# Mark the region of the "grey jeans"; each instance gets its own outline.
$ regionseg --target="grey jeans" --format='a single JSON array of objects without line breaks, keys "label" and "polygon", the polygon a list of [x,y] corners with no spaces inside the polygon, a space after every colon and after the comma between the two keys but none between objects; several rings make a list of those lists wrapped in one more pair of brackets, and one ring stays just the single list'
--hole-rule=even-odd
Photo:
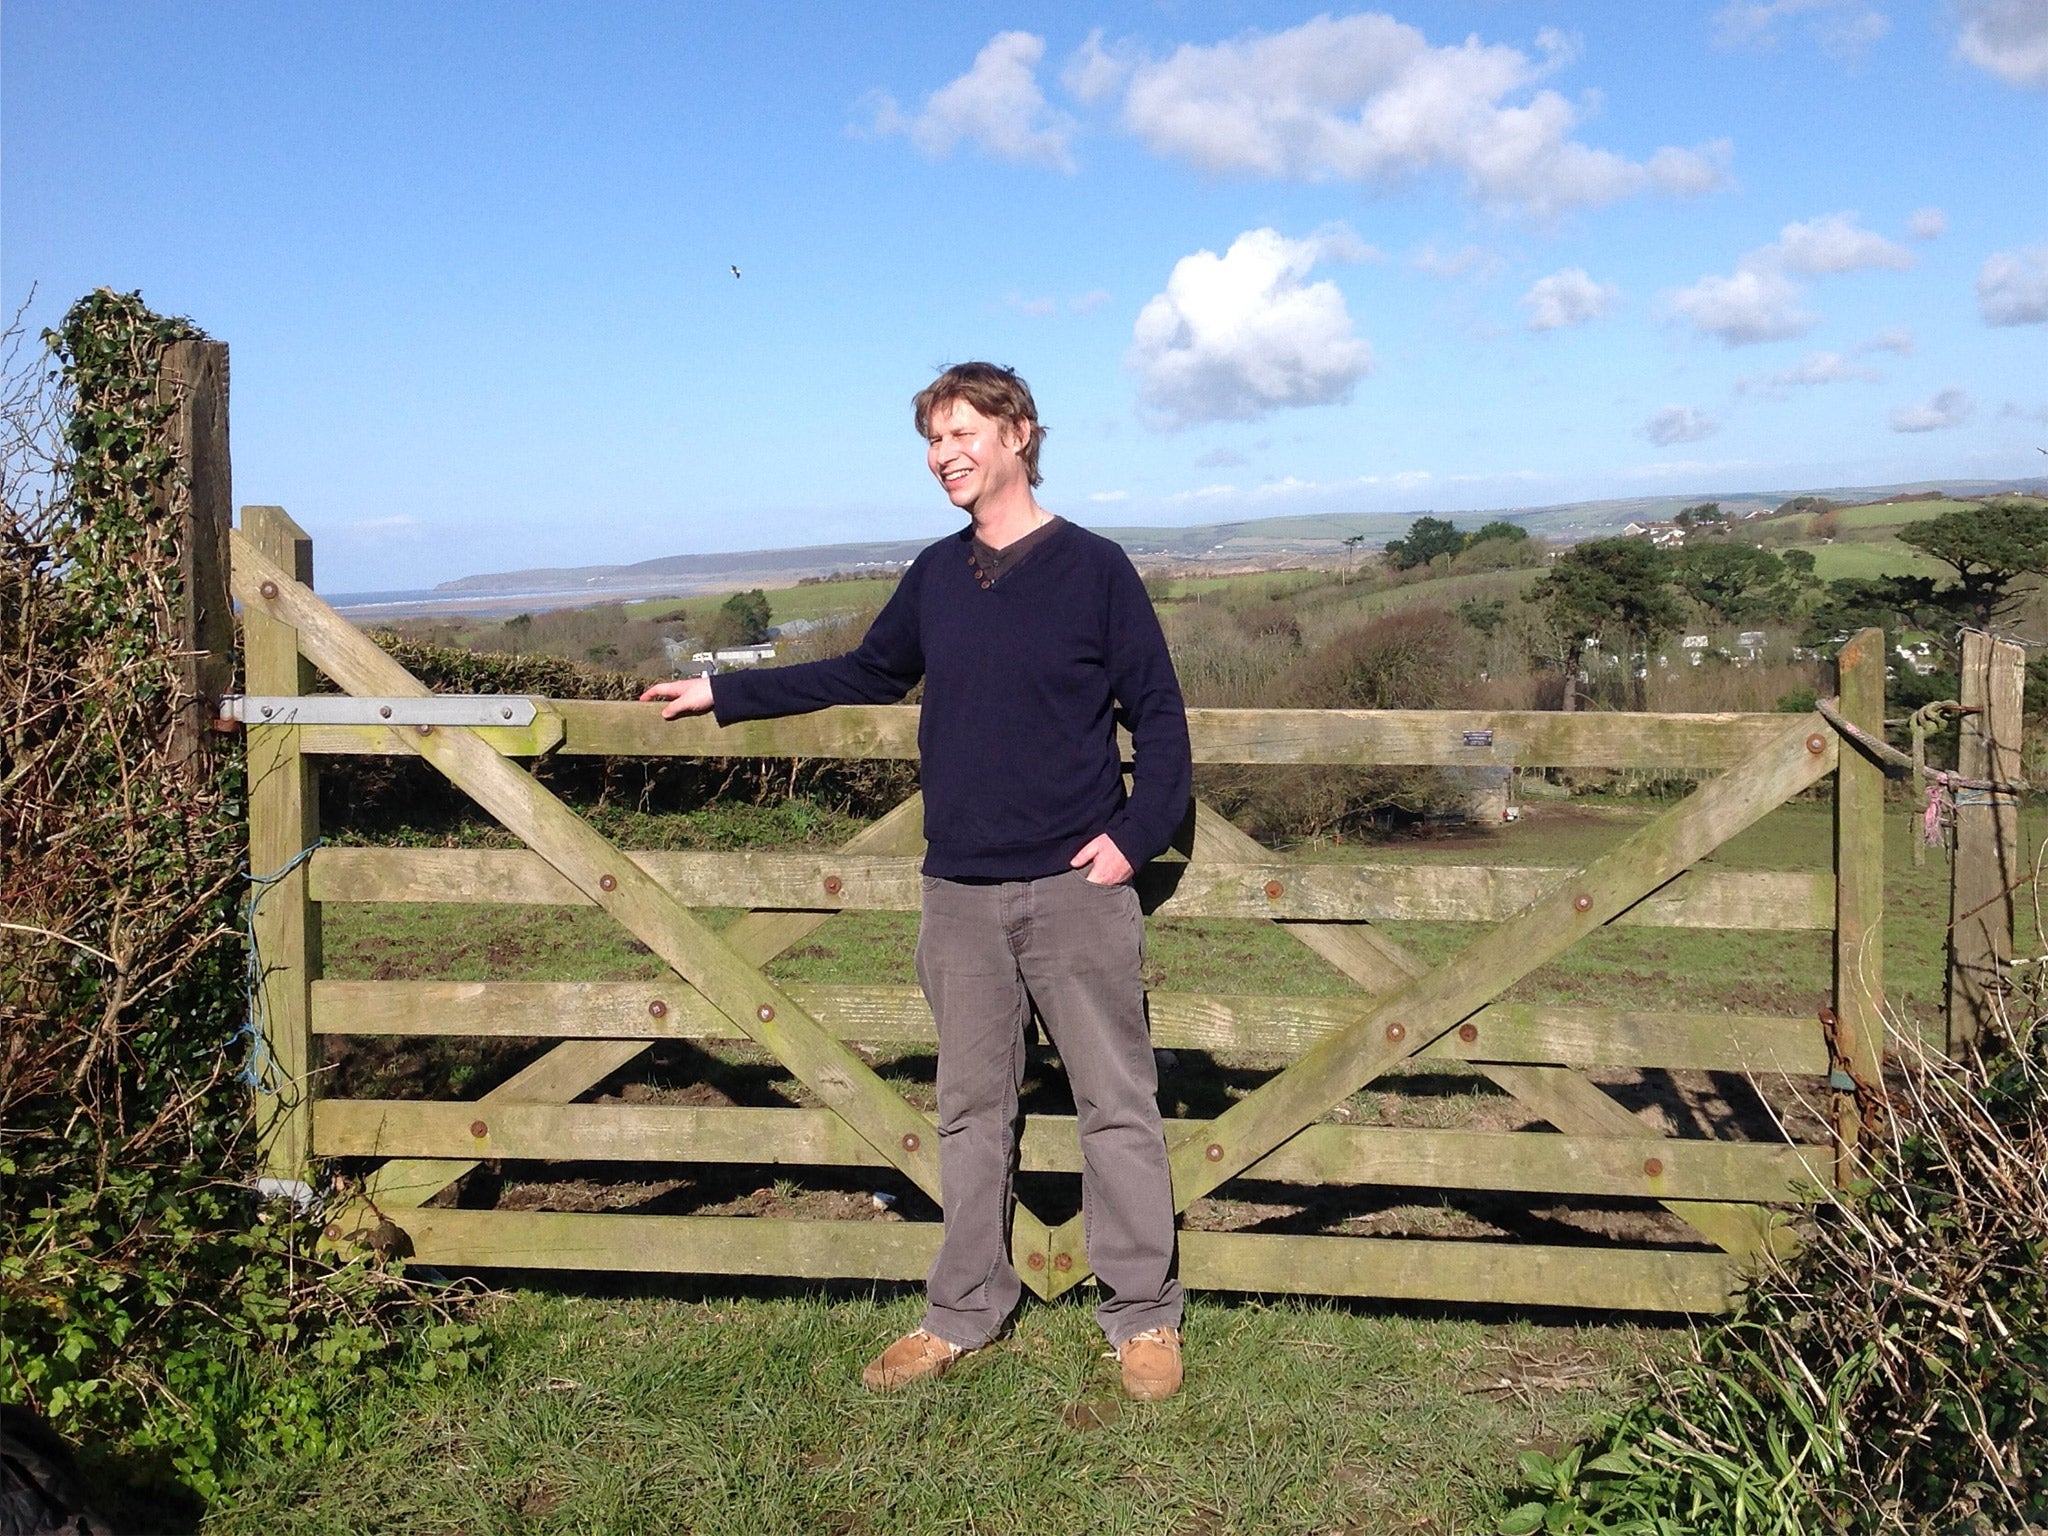
[{"label": "grey jeans", "polygon": [[1107,1292],[1095,1315],[1113,1345],[1150,1328],[1179,1325],[1182,1312],[1170,1178],[1156,1094],[1157,1080],[1142,996],[1143,921],[1136,892],[1128,886],[1094,885],[1074,871],[1035,880],[980,884],[925,877],[916,969],[938,1026],[939,1149],[945,1236],[928,1277],[925,1329],[964,1348],[982,1346],[999,1332],[1020,1299],[1021,1285],[1009,1253],[1026,1030],[1035,1001],[1069,1078],[1078,1117],[1085,1238],[1089,1263]]}]

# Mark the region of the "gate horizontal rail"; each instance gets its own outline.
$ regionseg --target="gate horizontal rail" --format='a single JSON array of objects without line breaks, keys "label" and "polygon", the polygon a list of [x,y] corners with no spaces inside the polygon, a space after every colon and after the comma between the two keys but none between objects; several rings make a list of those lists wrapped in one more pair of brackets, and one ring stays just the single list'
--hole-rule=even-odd
[{"label": "gate horizontal rail", "polygon": [[[1213,1288],[1687,1311],[1724,1308],[1748,1264],[1785,1245],[1788,1219],[1819,1187],[1854,1174],[1855,1086],[1875,1083],[1881,1045],[1881,778],[1816,715],[1569,715],[1536,712],[1190,711],[1201,763],[1652,768],[1719,775],[1585,868],[1294,861],[1274,855],[1201,806],[1180,852],[1145,871],[1139,891],[1151,916],[1273,923],[1331,964],[1349,987],[1339,996],[1151,992],[1154,1044],[1278,1066],[1214,1120],[1169,1120],[1177,1206],[1239,1188],[1357,1187],[1633,1202],[1669,1213],[1661,1236],[1580,1245],[1261,1230],[1183,1232],[1183,1280]],[[723,728],[623,703],[540,699],[527,727],[251,726],[253,859],[266,870],[314,844],[313,764],[328,754],[420,755],[530,841],[530,849],[318,848],[258,906],[263,1022],[279,1072],[259,1100],[274,1172],[302,1172],[314,1155],[369,1164],[353,1209],[397,1224],[420,1260],[445,1265],[916,1279],[931,1262],[936,1222],[453,1209],[432,1201],[481,1162],[797,1167],[893,1172],[937,1198],[932,1119],[872,1072],[856,1044],[921,1058],[936,1039],[929,1011],[915,987],[771,983],[759,968],[842,912],[916,910],[922,815],[913,800],[832,853],[627,853],[602,842],[512,760],[547,752],[641,756],[906,758],[915,756],[915,708],[855,708]],[[659,981],[359,981],[321,975],[320,908],[330,903],[487,903],[601,907],[671,967]],[[1827,1007],[1805,1017],[1533,1004],[1503,1000],[1517,980],[1606,925],[1831,933],[1836,967]],[[310,545],[277,509],[250,509],[234,546],[255,686],[272,695],[313,690],[309,661],[364,697],[425,692],[309,590]],[[1605,1068],[1796,1076],[1825,1105],[1833,1137],[1816,1144],[1670,1136],[1583,1074]],[[317,1042],[345,1036],[553,1041],[542,1057],[477,1099],[344,1098],[314,1091]],[[800,1080],[793,1108],[577,1102],[658,1041],[747,1042]],[[1351,1123],[1336,1109],[1353,1090],[1411,1064],[1480,1075],[1521,1104],[1528,1129],[1504,1130]],[[1724,870],[1699,861],[1787,798],[1833,775],[1838,824],[1833,873]],[[1078,1217],[1054,1226],[1020,1208],[1014,1254],[1027,1285],[1052,1297],[1089,1275]],[[1881,716],[1882,637],[1866,631],[1842,652],[1842,714],[1867,726]],[[1032,1174],[1069,1176],[1080,1166],[1072,1117],[1026,1118],[1020,1164]],[[1399,946],[1386,923],[1465,923],[1479,937],[1435,967]],[[748,914],[714,935],[690,909],[739,907]]]}]

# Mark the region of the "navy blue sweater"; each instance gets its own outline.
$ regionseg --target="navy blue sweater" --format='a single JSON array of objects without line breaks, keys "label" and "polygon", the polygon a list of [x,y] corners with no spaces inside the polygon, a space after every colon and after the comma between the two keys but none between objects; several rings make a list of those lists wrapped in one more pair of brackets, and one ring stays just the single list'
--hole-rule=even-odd
[{"label": "navy blue sweater", "polygon": [[[782,668],[718,674],[712,681],[715,718],[722,724],[812,711],[832,705],[899,702],[922,676],[926,682],[919,733],[929,876],[1028,880],[1064,871],[1081,847],[1105,830],[1133,867],[1164,852],[1190,805],[1191,758],[1184,706],[1159,625],[1137,573],[1119,545],[1067,523],[985,589],[971,563],[971,529],[945,539],[920,553],[856,650],[840,657]],[[1128,799],[1123,786],[1116,733],[1119,722],[1132,732],[1135,770]]]}]

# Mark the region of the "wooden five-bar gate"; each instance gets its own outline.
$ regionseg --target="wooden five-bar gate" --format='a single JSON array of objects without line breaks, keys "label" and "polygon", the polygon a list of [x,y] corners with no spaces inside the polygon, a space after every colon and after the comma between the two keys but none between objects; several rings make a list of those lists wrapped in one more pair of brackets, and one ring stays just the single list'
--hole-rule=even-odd
[{"label": "wooden five-bar gate", "polygon": [[[1628,1246],[1184,1231],[1181,1275],[1195,1288],[1711,1312],[1724,1307],[1746,1264],[1789,1241],[1788,1211],[1854,1166],[1858,1086],[1877,1083],[1881,1053],[1882,774],[1819,716],[1193,710],[1189,719],[1198,763],[1718,769],[1689,796],[1581,869],[1287,863],[1202,805],[1184,858],[1155,863],[1141,885],[1149,912],[1276,923],[1350,980],[1350,992],[1330,998],[1150,994],[1154,1045],[1182,1050],[1273,1053],[1291,1062],[1210,1120],[1167,1123],[1178,1209],[1238,1179],[1658,1201],[1698,1234],[1691,1242]],[[269,1077],[258,1094],[273,1176],[297,1180],[317,1157],[380,1159],[329,1229],[337,1237],[389,1222],[419,1260],[439,1265],[919,1279],[938,1242],[938,1223],[510,1211],[428,1203],[484,1159],[890,1168],[939,1201],[935,1127],[849,1044],[934,1041],[931,1018],[915,988],[776,984],[763,967],[844,910],[916,909],[921,808],[914,797],[832,853],[630,853],[612,845],[519,764],[541,753],[807,758],[914,758],[915,708],[856,708],[721,729],[708,721],[663,722],[649,705],[539,700],[527,725],[251,723],[251,869],[279,875],[255,908]],[[600,907],[672,969],[661,983],[346,981],[321,976],[321,902],[549,903]],[[1805,1017],[1540,1006],[1502,1000],[1516,983],[1609,923],[1831,932],[1833,993]],[[310,542],[279,508],[248,508],[233,542],[233,591],[242,606],[249,695],[309,694],[315,668],[346,694],[401,704],[429,690],[310,590]],[[319,847],[313,765],[324,754],[417,755],[525,843],[521,851]],[[1602,1066],[1802,1075],[1832,1117],[1832,1137],[1809,1144],[1664,1136],[1583,1073]],[[549,1037],[559,1042],[526,1068],[473,1101],[359,1100],[319,1092],[315,1040],[330,1035]],[[819,1107],[759,1108],[577,1102],[661,1040],[756,1041],[805,1086]],[[1503,1132],[1348,1124],[1330,1113],[1351,1095],[1416,1056],[1466,1062],[1554,1130]],[[1834,874],[1694,870],[1701,859],[1790,798],[1832,777],[1836,816]],[[1013,1259],[1034,1292],[1052,1298],[1089,1276],[1079,1216],[1054,1225],[1019,1205]],[[1883,637],[1867,630],[1841,652],[1839,712],[1853,724],[1882,729]],[[1377,925],[1415,919],[1472,924],[1472,941],[1441,965],[1425,965]],[[1021,1138],[1025,1170],[1078,1171],[1072,1119],[1032,1116]],[[748,913],[716,933],[692,909],[737,906]]]}]

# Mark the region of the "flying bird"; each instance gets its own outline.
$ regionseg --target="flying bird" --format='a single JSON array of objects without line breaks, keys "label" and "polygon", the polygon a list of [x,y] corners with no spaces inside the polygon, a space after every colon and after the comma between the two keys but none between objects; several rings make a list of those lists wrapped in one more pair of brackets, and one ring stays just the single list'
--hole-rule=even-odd
[{"label": "flying bird", "polygon": [[741,278],[741,270],[735,265],[731,265],[730,270],[735,279]]}]

